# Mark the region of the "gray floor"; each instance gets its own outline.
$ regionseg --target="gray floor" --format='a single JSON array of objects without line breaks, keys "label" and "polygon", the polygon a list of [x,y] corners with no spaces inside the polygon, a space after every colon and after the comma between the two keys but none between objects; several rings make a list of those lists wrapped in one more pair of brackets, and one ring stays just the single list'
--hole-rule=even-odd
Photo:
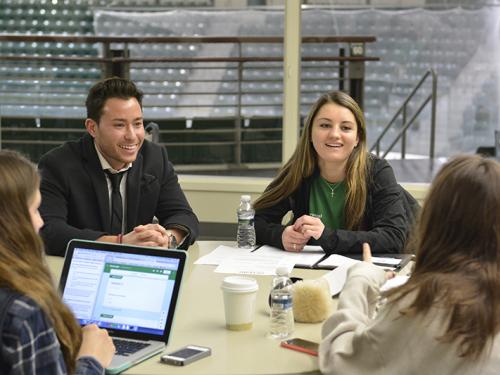
[{"label": "gray floor", "polygon": [[394,159],[388,161],[392,167],[396,176],[397,181],[400,183],[430,183],[434,177],[446,160],[442,159],[410,159],[398,160]]}]

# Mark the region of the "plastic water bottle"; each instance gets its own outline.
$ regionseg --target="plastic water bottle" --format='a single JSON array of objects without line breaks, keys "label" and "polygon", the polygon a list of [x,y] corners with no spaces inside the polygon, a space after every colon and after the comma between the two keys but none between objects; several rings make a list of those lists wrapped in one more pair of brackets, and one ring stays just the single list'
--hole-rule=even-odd
[{"label": "plastic water bottle", "polygon": [[256,241],[254,222],[255,211],[252,206],[251,201],[251,197],[248,195],[242,195],[241,197],[240,204],[237,211],[238,218],[237,241],[237,246],[240,248],[254,248]]},{"label": "plastic water bottle", "polygon": [[271,293],[270,333],[270,336],[277,339],[282,339],[292,335],[294,328],[293,304],[292,289],[291,291],[292,282],[288,275],[288,271],[287,267],[278,267],[276,271],[277,276],[273,279]]}]

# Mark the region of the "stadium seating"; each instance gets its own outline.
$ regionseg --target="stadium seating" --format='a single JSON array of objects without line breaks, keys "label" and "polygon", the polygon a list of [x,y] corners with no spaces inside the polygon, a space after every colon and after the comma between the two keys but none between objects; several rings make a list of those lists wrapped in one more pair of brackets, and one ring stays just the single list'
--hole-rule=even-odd
[{"label": "stadium seating", "polygon": [[[350,11],[311,8],[302,14],[302,35],[375,35],[378,41],[366,46],[366,55],[380,57],[380,61],[367,63],[366,68],[364,111],[370,128],[369,140],[373,141],[427,69],[433,68],[438,72],[440,98],[458,91],[468,82],[473,88],[466,98],[474,105],[464,106],[463,114],[450,114],[445,103],[439,110],[442,122],[459,121],[459,131],[448,131],[447,126],[439,126],[437,138],[443,153],[449,147],[457,147],[462,150],[475,147],[479,139],[482,144],[498,116],[498,106],[476,107],[484,100],[497,101],[497,75],[486,73],[475,76],[470,62],[475,58],[478,64],[485,64],[480,55],[479,46],[487,40],[490,28],[488,9],[469,10],[457,9],[435,12],[423,10],[387,11],[370,9]],[[150,1],[118,0],[111,2],[103,0],[3,0],[0,10],[0,30],[6,33],[23,34],[45,34],[138,36],[255,35],[270,36],[283,35],[283,13],[279,11],[240,10],[233,15],[226,12],[203,12],[175,9],[156,16],[151,11],[149,20],[141,22],[141,12],[127,15],[107,14],[103,9],[115,10],[119,7],[157,10],[158,6],[177,8],[184,6],[212,6],[212,1],[178,1],[172,0]],[[130,76],[145,92],[145,114],[164,119],[182,116],[187,112],[192,116],[234,117],[237,112],[237,65],[228,63],[216,69],[203,69],[200,64],[190,63],[131,63]],[[83,98],[90,85],[101,77],[101,65],[93,63],[1,61],[0,66],[0,116],[15,116],[21,111],[38,116],[80,118],[83,112]],[[242,117],[280,117],[282,112],[283,71],[280,63],[244,63],[241,109]],[[102,54],[100,44],[48,42],[0,42],[2,55],[95,57]],[[304,62],[302,68],[301,95],[301,115],[305,116],[311,104],[319,94],[338,88],[338,66],[329,62]],[[238,56],[237,45],[222,48],[217,45],[185,44],[143,44],[129,45],[131,57],[174,57],[185,58],[205,56]],[[242,56],[282,56],[284,50],[280,44],[247,44],[242,46]],[[341,46],[349,53],[347,45],[317,44],[302,45],[302,56],[337,56]],[[425,118],[413,130],[416,135],[410,147],[414,151],[421,149],[426,137],[417,136],[428,131]],[[197,97],[193,93],[209,89],[214,92]]]}]

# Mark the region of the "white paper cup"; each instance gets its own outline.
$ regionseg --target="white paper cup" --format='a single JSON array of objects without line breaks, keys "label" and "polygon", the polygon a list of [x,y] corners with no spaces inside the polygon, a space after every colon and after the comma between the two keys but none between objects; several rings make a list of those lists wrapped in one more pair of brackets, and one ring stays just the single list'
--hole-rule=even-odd
[{"label": "white paper cup", "polygon": [[224,278],[221,287],[223,294],[225,311],[226,329],[238,331],[243,330],[248,330],[252,328],[255,311],[255,304],[258,287],[257,281],[254,279],[249,277],[235,276],[229,276]]}]

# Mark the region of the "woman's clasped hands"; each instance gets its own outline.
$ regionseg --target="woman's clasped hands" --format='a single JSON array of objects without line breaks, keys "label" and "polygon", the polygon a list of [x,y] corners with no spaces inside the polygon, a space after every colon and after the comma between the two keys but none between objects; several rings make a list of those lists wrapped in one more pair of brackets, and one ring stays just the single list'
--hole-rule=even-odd
[{"label": "woman's clasped hands", "polygon": [[294,222],[294,224],[286,227],[282,234],[282,242],[283,246],[286,251],[298,252],[302,251],[310,239],[310,238],[319,239],[321,236],[325,227],[320,218],[307,215],[303,215]]}]

